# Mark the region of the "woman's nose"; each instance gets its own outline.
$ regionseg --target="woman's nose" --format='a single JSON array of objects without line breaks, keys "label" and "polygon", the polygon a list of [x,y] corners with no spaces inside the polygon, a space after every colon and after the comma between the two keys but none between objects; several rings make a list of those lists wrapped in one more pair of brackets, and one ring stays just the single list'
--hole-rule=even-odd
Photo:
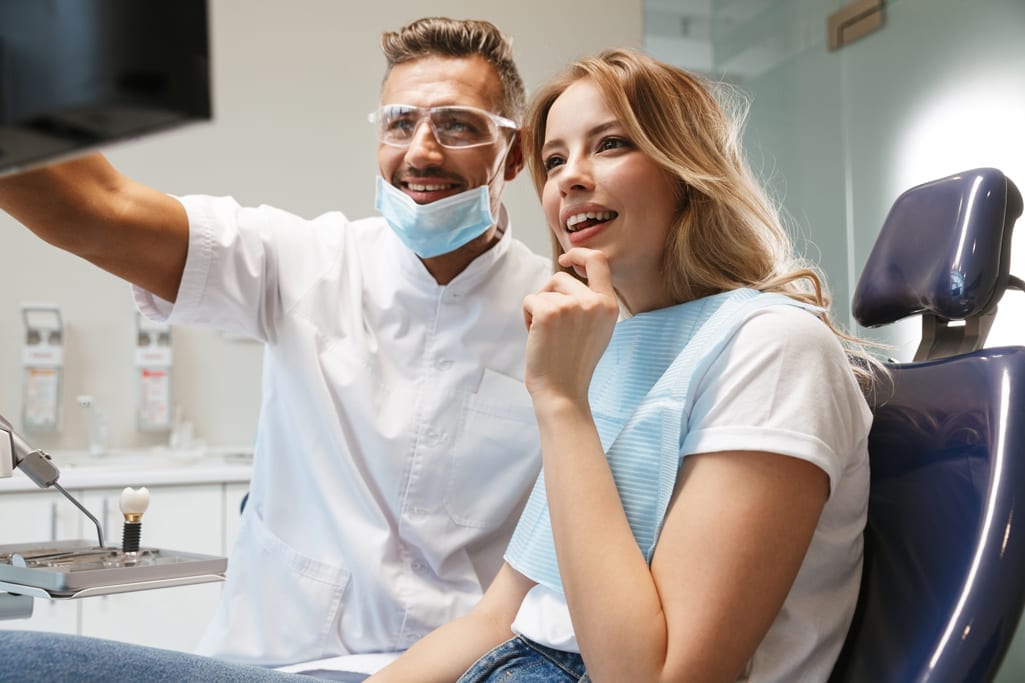
[{"label": "woman's nose", "polygon": [[590,162],[586,157],[580,155],[567,158],[559,175],[559,187],[564,194],[572,190],[592,189],[594,184],[592,169]]}]

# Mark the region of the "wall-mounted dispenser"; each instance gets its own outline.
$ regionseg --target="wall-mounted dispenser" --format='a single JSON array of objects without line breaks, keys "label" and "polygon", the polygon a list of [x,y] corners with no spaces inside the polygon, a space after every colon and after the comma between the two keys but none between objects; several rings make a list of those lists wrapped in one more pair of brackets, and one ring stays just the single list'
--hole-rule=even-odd
[{"label": "wall-mounted dispenser", "polygon": [[172,425],[171,396],[171,370],[172,364],[171,331],[169,324],[152,321],[137,313],[137,342],[135,354],[135,361],[137,377],[137,423],[139,431],[168,431]]},{"label": "wall-mounted dispenser", "polygon": [[64,331],[59,307],[53,304],[24,303],[21,307],[25,330],[25,342],[23,347],[22,362],[24,369],[23,392],[23,427],[28,432],[50,432],[59,430],[64,357]]}]

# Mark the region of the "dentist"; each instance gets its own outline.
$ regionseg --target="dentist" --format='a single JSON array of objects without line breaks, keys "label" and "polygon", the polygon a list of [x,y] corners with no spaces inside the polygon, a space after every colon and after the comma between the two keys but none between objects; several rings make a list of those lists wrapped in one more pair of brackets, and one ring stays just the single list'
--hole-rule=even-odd
[{"label": "dentist", "polygon": [[491,23],[427,17],[381,37],[387,64],[380,105],[370,116],[378,142],[377,206],[382,216],[352,221],[337,211],[307,220],[272,207],[244,208],[229,197],[174,197],[131,181],[98,154],[0,180],[0,206],[47,242],[84,258],[133,284],[137,305],[146,316],[173,324],[199,324],[254,338],[265,343],[262,397],[251,492],[230,562],[222,603],[200,646],[200,653],[242,663],[276,666],[345,654],[403,651],[427,632],[474,607],[502,563],[502,554],[540,465],[539,436],[523,380],[525,336],[521,300],[548,281],[550,262],[514,239],[501,197],[524,165],[518,123],[524,104],[524,87],[505,37]]}]

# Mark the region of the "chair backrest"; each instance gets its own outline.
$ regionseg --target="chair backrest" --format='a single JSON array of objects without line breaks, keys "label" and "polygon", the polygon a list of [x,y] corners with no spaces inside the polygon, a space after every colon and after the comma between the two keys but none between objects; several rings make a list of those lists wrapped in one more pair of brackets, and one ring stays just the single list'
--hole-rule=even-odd
[{"label": "chair backrest", "polygon": [[895,201],[866,263],[852,298],[853,316],[865,327],[877,327],[916,314],[922,314],[922,342],[914,360],[953,355],[982,347],[998,303],[1008,285],[1022,289],[1022,281],[1009,275],[1011,230],[1022,210],[1022,197],[1015,185],[998,169],[980,168],[929,182],[906,191]]},{"label": "chair backrest", "polygon": [[972,323],[993,314],[1005,288],[1021,284],[1008,274],[1010,230],[1022,210],[1022,197],[1015,186],[996,169],[977,169],[912,188],[900,197],[889,214],[856,289],[853,304],[856,319],[865,326],[883,325],[920,312],[923,317],[923,343],[913,363],[890,363],[891,381],[880,386],[869,446],[871,479],[862,586],[856,614],[830,683],[957,681],[992,681],[1014,635],[1025,601],[1025,492],[1025,419],[1025,347],[981,348],[989,325]]}]

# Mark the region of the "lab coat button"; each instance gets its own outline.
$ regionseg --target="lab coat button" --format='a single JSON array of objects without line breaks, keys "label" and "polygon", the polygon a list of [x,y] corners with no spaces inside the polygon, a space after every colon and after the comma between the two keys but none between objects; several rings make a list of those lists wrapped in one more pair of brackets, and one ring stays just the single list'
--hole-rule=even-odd
[{"label": "lab coat button", "polygon": [[443,359],[436,362],[436,367],[442,370],[446,370],[452,367],[454,361],[447,359]]}]

